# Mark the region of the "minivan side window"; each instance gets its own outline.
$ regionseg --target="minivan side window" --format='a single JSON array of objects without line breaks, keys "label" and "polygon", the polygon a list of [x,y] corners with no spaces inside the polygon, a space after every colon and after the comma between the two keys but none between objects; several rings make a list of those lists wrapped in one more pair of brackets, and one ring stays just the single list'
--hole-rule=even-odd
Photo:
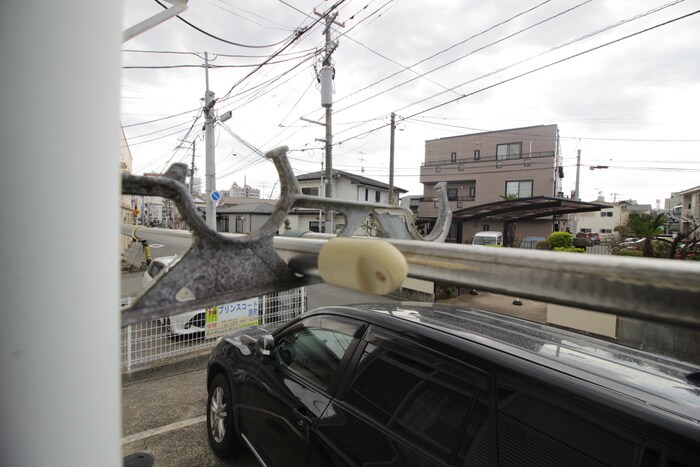
[{"label": "minivan side window", "polygon": [[[361,357],[344,400],[399,436],[446,461],[452,459],[461,445],[462,457],[470,457],[472,465],[480,465],[477,460],[480,456],[488,466],[489,461],[488,425],[489,413],[485,385],[485,375],[466,367],[462,367],[449,359],[426,349],[404,348],[394,340],[391,348],[368,343]],[[462,439],[468,434],[472,439],[462,444]],[[483,452],[478,453],[480,444]]]},{"label": "minivan side window", "polygon": [[313,317],[304,321],[302,325],[281,337],[275,344],[273,352],[273,358],[281,367],[286,368],[327,391],[338,368],[361,327],[361,324],[338,319]]}]

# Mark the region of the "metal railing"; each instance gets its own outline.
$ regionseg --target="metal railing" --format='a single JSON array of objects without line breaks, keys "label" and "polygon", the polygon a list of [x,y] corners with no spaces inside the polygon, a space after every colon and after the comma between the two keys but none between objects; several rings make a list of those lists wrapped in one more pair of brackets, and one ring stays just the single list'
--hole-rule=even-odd
[{"label": "metal railing", "polygon": [[478,159],[474,159],[473,157],[465,158],[459,158],[454,160],[450,159],[444,159],[433,161],[427,161],[422,164],[424,167],[455,164],[475,164],[494,161],[509,160],[520,160],[532,158],[554,157],[554,151],[539,151],[541,152],[523,153],[517,156],[511,155],[503,159],[499,159],[497,155],[487,156],[483,156]]}]

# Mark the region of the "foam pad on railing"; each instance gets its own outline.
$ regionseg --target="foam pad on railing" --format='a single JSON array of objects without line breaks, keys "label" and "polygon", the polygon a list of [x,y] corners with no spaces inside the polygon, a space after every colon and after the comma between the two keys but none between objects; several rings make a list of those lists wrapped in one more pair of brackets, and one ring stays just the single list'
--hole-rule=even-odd
[{"label": "foam pad on railing", "polygon": [[330,284],[374,294],[387,294],[399,288],[406,278],[408,270],[407,262],[401,252],[396,247],[383,240],[354,238],[336,238],[327,242],[320,251],[318,259],[318,269],[323,280]]}]

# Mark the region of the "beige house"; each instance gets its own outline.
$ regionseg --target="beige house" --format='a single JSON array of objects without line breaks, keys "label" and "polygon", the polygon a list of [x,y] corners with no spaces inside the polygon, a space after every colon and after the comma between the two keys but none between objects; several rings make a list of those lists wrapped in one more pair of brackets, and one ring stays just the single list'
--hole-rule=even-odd
[{"label": "beige house", "polygon": [[625,200],[610,204],[608,208],[604,208],[599,212],[589,212],[572,215],[571,220],[572,223],[575,215],[579,232],[594,233],[598,233],[604,237],[611,237],[614,233],[617,226],[626,224],[630,214],[635,212],[644,213],[652,213],[652,207],[648,204],[638,204],[634,201],[630,200]]},{"label": "beige house", "polygon": [[[389,185],[385,183],[366,177],[334,169],[332,179],[333,199],[385,204],[389,204]],[[306,230],[318,232],[324,231],[324,219],[323,214],[320,210],[302,209],[294,209],[288,216],[292,230]],[[297,176],[299,186],[304,194],[315,196],[323,196],[325,181],[325,172],[315,172]],[[334,224],[336,232],[346,224],[341,213],[337,213],[334,219]],[[400,195],[408,191],[394,186],[394,198],[399,199]]]},{"label": "beige house", "polygon": [[[448,199],[453,215],[453,223],[448,241],[468,244],[476,233],[482,231],[502,231],[507,227],[503,221],[472,219],[463,222],[459,218],[460,210],[502,201],[509,198],[523,198],[542,197],[563,198],[561,179],[564,175],[559,150],[559,134],[557,124],[536,126],[479,133],[425,141],[425,160],[420,170],[420,180],[424,187],[424,193],[418,205],[418,214],[423,219],[435,219],[438,215],[435,186],[438,182],[446,182]],[[550,216],[519,221],[515,225],[515,239],[527,236],[546,236],[560,226],[560,219]]]},{"label": "beige house", "polygon": [[[691,219],[700,219],[700,186],[698,186],[693,188],[679,192],[678,196],[682,198],[681,209],[681,217],[679,227],[680,233],[687,233],[692,227]],[[700,234],[697,230],[693,235],[696,239]]]}]

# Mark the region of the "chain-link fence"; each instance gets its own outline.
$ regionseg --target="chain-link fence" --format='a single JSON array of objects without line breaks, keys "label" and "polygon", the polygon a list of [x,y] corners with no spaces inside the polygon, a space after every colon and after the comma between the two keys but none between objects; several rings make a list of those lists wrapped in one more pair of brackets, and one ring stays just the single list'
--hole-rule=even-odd
[{"label": "chain-link fence", "polygon": [[306,288],[304,287],[222,305],[204,310],[197,310],[163,319],[152,320],[121,328],[121,359],[122,371],[127,373],[137,370],[159,365],[188,356],[188,354],[213,347],[220,336],[237,329],[252,325],[259,325],[271,330],[282,325],[292,319],[307,311]]}]

